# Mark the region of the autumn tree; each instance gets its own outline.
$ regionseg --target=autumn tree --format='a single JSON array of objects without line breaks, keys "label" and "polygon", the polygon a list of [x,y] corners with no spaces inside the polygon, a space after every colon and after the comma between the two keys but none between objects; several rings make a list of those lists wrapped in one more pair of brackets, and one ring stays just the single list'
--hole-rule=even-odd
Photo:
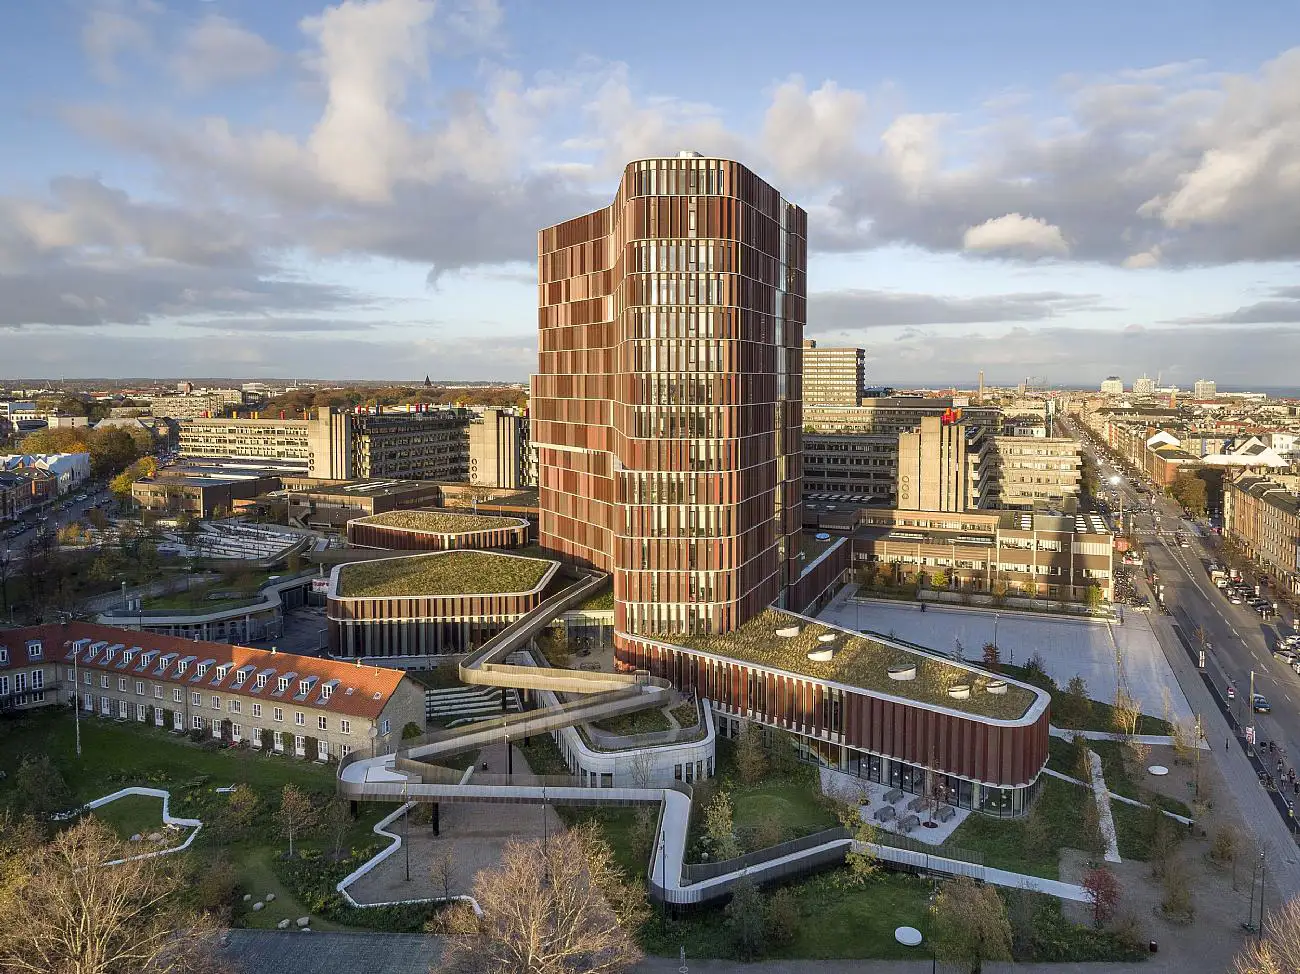
[{"label": "autumn tree", "polygon": [[295,785],[289,784],[283,788],[280,807],[277,816],[282,835],[289,840],[289,859],[294,857],[294,839],[311,831],[317,824],[317,809],[313,798]]},{"label": "autumn tree", "polygon": [[762,893],[753,881],[747,877],[737,881],[732,890],[732,897],[725,909],[726,927],[731,937],[733,950],[739,959],[749,961],[761,956],[766,945],[767,933],[767,907]]},{"label": "autumn tree", "polygon": [[444,953],[441,970],[453,974],[622,974],[641,959],[633,932],[649,914],[643,891],[625,882],[609,847],[593,823],[530,842],[511,841],[504,849],[498,868],[479,871],[472,892],[482,912],[478,933],[450,936]]},{"label": "autumn tree", "polygon": [[876,829],[861,813],[864,795],[853,800],[839,804],[836,810],[836,815],[842,825],[849,833],[852,843],[845,857],[846,863],[855,882],[862,883],[876,875],[879,870],[879,861],[870,847],[877,841]]},{"label": "autumn tree", "polygon": [[90,816],[62,832],[47,844],[31,844],[32,834],[17,844],[0,828],[0,868],[0,905],[7,921],[0,928],[0,969],[17,974],[144,972],[148,974],[189,974],[219,970],[211,925],[184,906],[185,862],[178,857],[152,857],[106,866],[107,862],[123,859],[133,851],[98,820]]},{"label": "autumn tree", "polygon": [[327,802],[322,813],[322,824],[331,846],[334,860],[343,859],[343,847],[354,824],[350,809],[349,802],[336,796]]},{"label": "autumn tree", "polygon": [[703,821],[705,835],[708,839],[715,859],[724,860],[735,858],[742,853],[734,831],[733,807],[729,794],[725,791],[719,790],[703,809]]},{"label": "autumn tree", "polygon": [[17,808],[24,813],[39,818],[45,818],[54,813],[67,810],[72,802],[72,794],[62,774],[46,754],[24,756],[14,774],[14,788]]},{"label": "autumn tree", "polygon": [[1069,681],[1063,691],[1053,699],[1053,717],[1059,716],[1062,726],[1075,727],[1085,727],[1091,715],[1092,707],[1086,682],[1081,676],[1076,674]]},{"label": "autumn tree", "polygon": [[1292,974],[1300,969],[1300,898],[1291,900],[1272,912],[1264,923],[1261,938],[1250,939],[1235,959],[1233,969],[1234,974]]},{"label": "autumn tree", "polygon": [[1094,926],[1100,929],[1113,917],[1122,892],[1119,882],[1112,871],[1104,865],[1099,865],[1086,871],[1081,882],[1092,908]]},{"label": "autumn tree", "polygon": [[768,756],[763,737],[763,730],[754,722],[746,721],[736,741],[735,758],[738,773],[742,781],[747,784],[752,784],[762,780],[768,772]]},{"label": "autumn tree", "polygon": [[993,672],[997,672],[1001,664],[1000,651],[999,647],[991,641],[984,644],[982,651],[983,664],[985,668]]},{"label": "autumn tree", "polygon": [[932,907],[935,951],[938,959],[963,967],[972,974],[980,974],[986,961],[1006,961],[1011,959],[1011,930],[1003,903],[994,887],[977,883],[965,876],[944,884]]},{"label": "autumn tree", "polygon": [[262,811],[262,803],[256,792],[245,784],[237,784],[227,795],[226,805],[218,812],[214,826],[214,833],[219,840],[226,842],[236,841],[250,832]]}]

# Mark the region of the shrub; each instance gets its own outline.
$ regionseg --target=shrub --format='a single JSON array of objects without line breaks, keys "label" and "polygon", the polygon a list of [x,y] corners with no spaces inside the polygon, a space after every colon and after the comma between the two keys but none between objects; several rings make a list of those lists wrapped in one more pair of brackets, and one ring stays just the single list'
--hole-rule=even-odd
[{"label": "shrub", "polygon": [[233,906],[238,888],[238,877],[232,864],[224,859],[199,865],[199,873],[194,884],[196,906],[207,913],[214,914],[224,921],[228,920],[230,911]]},{"label": "shrub", "polygon": [[789,889],[779,889],[771,896],[767,905],[767,937],[774,946],[783,946],[792,942],[798,935],[802,919],[797,899]]},{"label": "shrub", "polygon": [[424,732],[423,728],[414,722],[407,722],[403,728],[401,736],[403,740],[409,740],[421,736]]}]

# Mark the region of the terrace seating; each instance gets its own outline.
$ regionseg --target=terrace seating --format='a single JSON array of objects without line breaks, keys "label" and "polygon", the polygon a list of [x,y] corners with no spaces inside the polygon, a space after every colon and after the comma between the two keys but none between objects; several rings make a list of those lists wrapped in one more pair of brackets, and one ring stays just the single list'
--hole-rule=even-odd
[{"label": "terrace seating", "polygon": [[877,821],[886,822],[895,819],[897,815],[896,809],[891,805],[884,805],[877,809],[873,816]]},{"label": "terrace seating", "polygon": [[904,794],[901,789],[893,788],[885,794],[884,799],[887,802],[892,804],[902,798]]},{"label": "terrace seating", "polygon": [[941,823],[945,823],[951,820],[956,814],[956,809],[950,805],[942,805],[935,814],[935,818]]},{"label": "terrace seating", "polygon": [[922,796],[914,796],[907,804],[907,810],[913,812],[918,812],[926,805],[926,799]]},{"label": "terrace seating", "polygon": [[899,826],[902,832],[909,833],[918,826],[920,825],[920,820],[918,816],[914,814],[909,814],[900,821]]}]

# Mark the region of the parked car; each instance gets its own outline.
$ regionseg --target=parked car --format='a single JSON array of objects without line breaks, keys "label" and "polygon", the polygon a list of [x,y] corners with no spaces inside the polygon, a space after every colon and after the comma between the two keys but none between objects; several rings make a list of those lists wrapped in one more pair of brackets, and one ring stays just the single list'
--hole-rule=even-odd
[{"label": "parked car", "polygon": [[1236,696],[1236,688],[1232,685],[1228,685],[1226,688],[1226,697],[1228,701],[1234,701]]},{"label": "parked car", "polygon": [[1255,713],[1267,713],[1271,712],[1271,706],[1264,694],[1256,693],[1253,698],[1252,703],[1252,708]]}]

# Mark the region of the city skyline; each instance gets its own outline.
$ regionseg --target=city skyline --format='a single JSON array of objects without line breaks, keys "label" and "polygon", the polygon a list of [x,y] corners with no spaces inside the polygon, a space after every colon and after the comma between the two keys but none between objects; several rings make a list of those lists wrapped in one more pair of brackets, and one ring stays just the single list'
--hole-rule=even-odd
[{"label": "city skyline", "polygon": [[1157,374],[1185,389],[1202,376],[1228,387],[1288,386],[1287,364],[1300,356],[1300,218],[1295,176],[1300,108],[1285,93],[1300,84],[1300,57],[1280,16],[1191,4],[1172,18],[1160,10],[1020,11],[856,11],[790,23],[780,39],[766,37],[763,3],[741,24],[720,10],[689,8],[691,30],[637,23],[629,13],[560,2],[542,14],[525,4],[407,0],[331,3],[117,1],[31,5],[14,11],[0,49],[9,74],[2,128],[11,151],[0,163],[0,378],[210,374],[379,379],[410,373],[523,382],[537,351],[533,250],[539,228],[610,204],[608,188],[630,160],[691,149],[738,160],[809,210],[809,338],[866,347],[868,384],[973,384],[978,367],[992,384],[1041,375],[1049,384],[1087,387],[1109,374]]}]

